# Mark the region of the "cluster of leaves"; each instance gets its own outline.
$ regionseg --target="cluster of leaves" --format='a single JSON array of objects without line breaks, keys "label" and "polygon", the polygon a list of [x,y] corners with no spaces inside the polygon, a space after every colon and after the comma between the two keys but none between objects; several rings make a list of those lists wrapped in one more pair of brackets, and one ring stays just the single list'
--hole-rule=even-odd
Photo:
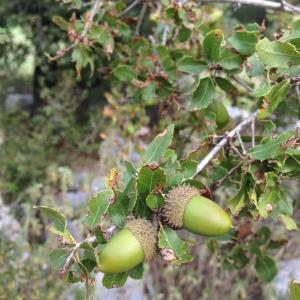
[{"label": "cluster of leaves", "polygon": [[[74,281],[89,277],[89,273],[97,267],[97,257],[103,246],[107,241],[107,226],[114,225],[121,229],[129,217],[132,216],[154,220],[159,216],[160,209],[164,204],[164,195],[171,187],[185,183],[199,188],[205,196],[211,197],[210,191],[199,179],[194,179],[201,149],[193,152],[185,159],[178,159],[175,151],[169,148],[172,142],[174,125],[169,125],[167,129],[153,140],[143,155],[144,164],[138,169],[129,162],[126,163],[126,170],[119,179],[118,174],[114,169],[106,180],[106,189],[100,192],[89,201],[89,212],[82,220],[96,236],[96,240],[91,243],[85,242],[80,246],[84,251],[80,258],[71,268],[68,275],[68,280]],[[290,216],[293,209],[291,201],[278,185],[274,188],[275,173],[270,172],[259,182],[253,178],[259,169],[263,162],[258,160],[251,160],[251,165],[246,161],[244,166],[250,169],[243,177],[240,190],[237,195],[230,199],[228,204],[234,214],[238,216],[250,216],[254,219],[266,218],[268,213],[277,220],[279,215],[289,230],[298,228]],[[246,249],[256,256],[255,268],[259,277],[265,281],[271,280],[275,275],[277,271],[275,263],[272,258],[267,255],[267,250],[282,246],[286,241],[271,241],[271,230],[263,226],[258,232],[243,233],[243,238],[236,239],[240,234],[241,228],[222,238],[227,243],[220,248],[213,244],[214,251],[221,251],[224,262],[224,266],[240,268],[245,266],[249,261],[245,253]],[[175,230],[161,224],[158,236],[158,246],[164,259],[175,265],[191,262],[192,258],[189,254],[188,243],[180,238]],[[64,238],[65,244],[74,246],[74,240],[67,228],[67,222],[65,217],[54,209],[47,207],[40,207],[50,219],[54,220],[54,225],[51,229],[52,232]],[[123,286],[128,276],[142,276],[142,270],[139,266],[128,272],[115,275],[105,274],[103,284],[107,287]],[[69,252],[67,248],[54,250],[50,256],[55,267],[64,269]],[[265,216],[260,206],[271,205]],[[268,144],[263,143],[251,149],[259,148],[268,149]],[[246,237],[252,235],[247,243],[241,241]],[[245,179],[254,182],[245,184]],[[253,168],[252,178],[249,177]],[[273,195],[269,196],[272,190]],[[79,272],[76,277],[75,272]]]},{"label": "cluster of leaves", "polygon": [[[106,189],[90,199],[88,215],[82,220],[97,239],[80,243],[81,255],[75,255],[75,263],[69,267],[66,262],[76,242],[67,228],[67,219],[54,209],[46,207],[40,208],[55,222],[51,230],[62,238],[64,247],[54,250],[51,254],[52,264],[66,274],[69,281],[90,280],[92,271],[97,270],[97,257],[107,239],[107,230],[112,224],[121,229],[129,216],[146,218],[150,220],[157,219],[164,202],[164,194],[172,187],[186,182],[200,189],[206,196],[211,197],[210,186],[219,181],[234,194],[226,204],[235,218],[237,230],[222,238],[222,242],[213,241],[211,248],[221,255],[226,268],[242,268],[255,256],[255,267],[258,277],[267,282],[276,275],[276,264],[267,252],[284,244],[281,240],[272,240],[270,230],[264,227],[253,233],[251,229],[246,235],[241,234],[241,221],[248,217],[254,222],[269,218],[282,221],[288,230],[294,230],[298,228],[293,218],[293,201],[282,184],[283,180],[298,178],[300,168],[299,131],[290,131],[277,127],[282,133],[276,134],[276,125],[294,122],[299,114],[299,105],[295,88],[299,82],[300,49],[300,20],[295,20],[289,29],[280,33],[273,39],[266,37],[264,25],[251,24],[237,27],[227,38],[221,29],[213,29],[215,20],[203,21],[202,8],[189,1],[183,6],[166,0],[159,3],[140,3],[137,16],[122,14],[127,5],[123,1],[109,2],[103,1],[99,11],[90,26],[86,27],[87,22],[91,22],[88,12],[78,19],[74,13],[68,22],[57,15],[53,21],[68,32],[69,42],[75,46],[61,50],[60,55],[72,50],[72,58],[75,62],[77,74],[81,74],[82,68],[89,66],[94,73],[95,69],[111,80],[112,89],[133,103],[145,106],[161,104],[169,118],[165,119],[166,124],[172,118],[174,122],[155,138],[143,154],[143,164],[138,168],[130,162],[125,163],[125,170],[120,179],[116,170],[112,170],[106,181]],[[242,155],[236,155],[243,150],[240,144],[233,144],[225,148],[217,158],[212,161],[212,167],[197,175],[197,165],[212,146],[211,136],[216,134],[216,113],[212,113],[208,107],[218,99],[224,99],[233,106],[243,103],[240,98],[245,99],[243,106],[251,110],[258,110],[258,125],[256,131],[263,135],[258,144],[249,146],[250,150]],[[158,246],[164,259],[176,265],[192,261],[187,242],[181,239],[173,229],[161,224],[158,236]],[[202,144],[183,159],[171,146],[174,133],[182,128],[191,128],[197,132]],[[126,273],[104,276],[103,283],[106,287],[122,286],[128,277],[138,278],[142,277],[142,265]],[[241,84],[241,89],[236,85],[245,79],[250,85]],[[87,31],[85,37],[80,36],[85,27]],[[229,172],[238,165],[236,173]],[[287,123],[282,116],[288,117]],[[81,0],[76,4],[82,6]]]}]

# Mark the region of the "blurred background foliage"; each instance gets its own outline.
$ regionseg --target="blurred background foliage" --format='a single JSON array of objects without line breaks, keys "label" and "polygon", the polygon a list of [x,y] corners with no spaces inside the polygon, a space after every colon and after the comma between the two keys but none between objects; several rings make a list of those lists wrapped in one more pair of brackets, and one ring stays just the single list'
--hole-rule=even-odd
[{"label": "blurred background foliage", "polygon": [[[63,5],[64,1],[44,0],[34,1],[18,0],[0,2],[0,165],[0,189],[1,193],[0,214],[0,299],[83,299],[82,289],[72,290],[49,267],[46,249],[55,241],[47,235],[45,221],[38,212],[32,209],[32,205],[45,204],[58,207],[70,218],[72,224],[76,225],[81,212],[85,207],[88,196],[100,188],[105,174],[113,167],[121,168],[120,164],[124,159],[139,160],[138,153],[150,139],[171,121],[173,108],[162,102],[154,102],[144,94],[145,102],[129,101],[114,88],[114,82],[95,66],[95,72],[91,74],[89,68],[81,70],[80,79],[68,54],[55,62],[48,62],[46,53],[55,53],[57,49],[66,46],[66,39],[60,28],[51,21],[54,14],[70,19],[70,11]],[[145,278],[144,297],[151,295],[152,299],[220,299],[219,294],[224,299],[282,299],[270,284],[263,288],[255,277],[252,269],[230,272],[224,271],[209,247],[198,247],[193,249],[197,258],[193,263],[179,269],[161,266],[161,261],[153,263],[149,268],[153,276]],[[289,26],[291,16],[283,12],[268,13],[262,8],[246,6],[237,7],[216,5],[203,7],[205,32],[213,28],[221,28],[229,34],[236,25],[265,21],[268,35]],[[288,243],[278,255],[277,259],[289,259],[300,256],[299,234],[289,233]],[[181,122],[177,124],[178,137],[190,134],[187,124],[192,121],[196,122],[198,116],[183,116]],[[130,14],[135,16],[142,8],[138,5]],[[85,10],[83,6],[74,11],[79,15]],[[221,189],[218,196],[222,203],[224,194]],[[184,153],[180,139],[176,145]],[[296,199],[299,187],[293,187]],[[242,99],[241,103],[247,107],[247,100]],[[148,33],[145,25],[141,30]],[[279,237],[283,234],[276,232]]]}]

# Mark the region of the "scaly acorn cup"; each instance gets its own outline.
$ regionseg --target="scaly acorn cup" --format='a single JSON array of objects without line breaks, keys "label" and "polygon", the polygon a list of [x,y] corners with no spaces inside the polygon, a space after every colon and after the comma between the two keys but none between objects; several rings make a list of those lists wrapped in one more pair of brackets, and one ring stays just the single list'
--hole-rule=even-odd
[{"label": "scaly acorn cup", "polygon": [[156,248],[157,231],[151,222],[143,219],[136,219],[128,222],[123,229],[122,229],[111,238],[99,254],[99,269],[101,272],[110,274],[126,272],[144,261],[150,261],[155,254]]},{"label": "scaly acorn cup", "polygon": [[174,188],[168,193],[165,202],[164,213],[169,223],[173,226],[180,228],[182,227],[191,232],[198,234],[212,237],[226,234],[232,226],[231,220],[226,212],[217,204],[211,200],[200,195],[199,191],[195,188],[188,185],[183,185]]}]

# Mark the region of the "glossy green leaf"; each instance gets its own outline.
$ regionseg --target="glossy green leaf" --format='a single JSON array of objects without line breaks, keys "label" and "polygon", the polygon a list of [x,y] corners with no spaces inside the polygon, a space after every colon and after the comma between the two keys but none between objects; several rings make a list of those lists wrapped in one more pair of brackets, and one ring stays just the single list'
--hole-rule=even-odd
[{"label": "glossy green leaf", "polygon": [[109,206],[108,211],[111,217],[113,224],[117,225],[119,227],[123,227],[126,221],[127,216],[129,211],[128,210],[129,199],[126,194],[116,189],[115,194],[115,201]]},{"label": "glossy green leaf", "polygon": [[173,137],[174,128],[174,124],[171,124],[161,133],[157,135],[147,148],[143,156],[145,163],[148,164],[154,162],[158,162],[163,156],[168,147],[171,145]]},{"label": "glossy green leaf", "polygon": [[127,196],[129,200],[128,205],[128,211],[132,211],[136,203],[138,195],[137,188],[137,180],[136,178],[132,178],[128,183],[125,188],[124,192]]},{"label": "glossy green leaf", "polygon": [[133,69],[132,68],[132,67],[125,65],[118,65],[113,71],[113,75],[117,77],[119,80],[124,81],[130,81],[134,78],[135,74]]},{"label": "glossy green leaf", "polygon": [[287,215],[281,214],[279,215],[286,228],[289,230],[298,230],[298,227],[296,223],[293,218]]},{"label": "glossy green leaf", "polygon": [[228,39],[229,43],[233,46],[234,49],[242,55],[246,56],[250,56],[254,53],[257,40],[257,34],[253,32],[243,31],[236,31],[233,35],[233,36]]},{"label": "glossy green leaf", "polygon": [[225,69],[229,71],[231,71],[241,69],[241,67],[243,60],[241,56],[237,53],[228,49],[224,49],[221,54],[221,58],[218,62],[219,65]]},{"label": "glossy green leaf", "polygon": [[158,168],[152,169],[152,168],[148,166],[143,166],[145,167],[142,167],[138,175],[138,191],[140,196],[146,199],[146,198],[150,192],[151,193],[156,188],[163,187],[165,184],[166,180],[166,176],[162,168]]},{"label": "glossy green leaf", "polygon": [[263,255],[265,256],[257,256],[255,264],[255,268],[258,278],[264,282],[268,282],[272,280],[276,275],[278,270],[277,269],[275,261],[271,258],[271,257]]},{"label": "glossy green leaf", "polygon": [[281,133],[277,138],[273,139],[269,138],[265,139],[261,144],[254,147],[249,151],[249,154],[251,158],[259,160],[263,160],[272,159],[279,155],[284,153],[284,148],[283,150],[282,144],[286,142],[292,134],[288,132]]},{"label": "glossy green leaf", "polygon": [[207,77],[200,80],[198,85],[193,95],[193,97],[189,107],[190,110],[200,110],[206,108],[212,102],[214,95],[214,90],[215,90],[213,82],[211,78]]},{"label": "glossy green leaf", "polygon": [[257,43],[256,48],[259,58],[261,62],[269,67],[276,67],[278,68],[289,67],[290,64],[300,64],[300,52],[296,49],[294,45],[286,42],[276,41],[269,41],[266,37]]},{"label": "glossy green leaf", "polygon": [[101,216],[105,214],[110,204],[110,202],[113,196],[113,192],[110,190],[103,190],[89,200],[88,209],[89,209],[87,217],[85,223],[89,226],[93,228],[96,226],[99,221],[101,217]]},{"label": "glossy green leaf", "polygon": [[61,268],[65,264],[66,260],[69,255],[68,251],[67,251],[63,249],[54,249],[49,255],[51,267],[57,270]]},{"label": "glossy green leaf", "polygon": [[286,80],[272,87],[264,97],[263,100],[263,104],[259,111],[258,115],[258,119],[263,119],[268,117],[271,116],[276,109],[282,101],[284,101],[290,86],[288,80]]},{"label": "glossy green leaf", "polygon": [[110,289],[111,288],[121,287],[125,284],[128,277],[128,275],[126,271],[125,273],[111,274],[104,274],[102,281],[103,286]]},{"label": "glossy green leaf", "polygon": [[93,24],[89,29],[88,34],[88,38],[93,40],[97,42],[102,45],[105,52],[109,54],[113,53],[114,49],[114,40],[112,35],[110,31],[109,32],[109,28],[102,25]]},{"label": "glossy green leaf", "polygon": [[213,61],[217,61],[220,59],[221,53],[221,45],[224,38],[223,33],[221,30],[217,29],[206,34],[203,43],[203,51],[205,56],[209,59]]},{"label": "glossy green leaf", "polygon": [[67,223],[66,218],[63,214],[56,210],[52,208],[44,206],[39,206],[35,208],[39,208],[54,224],[53,229],[58,233],[62,233],[63,235],[66,231],[66,227]]},{"label": "glossy green leaf", "polygon": [[146,199],[146,204],[152,209],[156,209],[162,207],[164,203],[164,197],[160,194],[149,194]]},{"label": "glossy green leaf", "polygon": [[192,260],[193,258],[188,253],[188,248],[186,244],[187,243],[180,239],[175,230],[169,228],[165,226],[161,226],[159,233],[159,247],[161,250],[161,254],[163,255],[164,259],[172,263],[173,264],[180,264],[188,262]]},{"label": "glossy green leaf", "polygon": [[230,199],[228,203],[228,206],[231,212],[235,215],[239,213],[239,212],[244,206],[248,198],[247,195],[247,191],[248,177],[246,176],[242,176],[242,179],[240,188],[237,194]]},{"label": "glossy green leaf", "polygon": [[69,24],[65,19],[60,16],[54,16],[53,15],[52,20],[57,26],[63,30],[67,31],[68,29],[68,24]]},{"label": "glossy green leaf", "polygon": [[280,190],[279,190],[276,188],[271,188],[271,189],[262,195],[260,197],[258,203],[258,210],[261,217],[266,218],[268,217],[268,212],[274,209],[274,206],[276,206],[280,200]]},{"label": "glossy green leaf", "polygon": [[144,270],[143,263],[140,264],[128,271],[128,276],[136,280],[140,279],[144,276],[143,275]]},{"label": "glossy green leaf", "polygon": [[299,300],[300,298],[300,282],[296,281],[293,281],[289,283],[289,300]]},{"label": "glossy green leaf", "polygon": [[198,74],[200,73],[207,68],[207,63],[203,61],[195,59],[191,57],[187,56],[186,56],[177,62],[177,67],[179,71],[192,74]]}]

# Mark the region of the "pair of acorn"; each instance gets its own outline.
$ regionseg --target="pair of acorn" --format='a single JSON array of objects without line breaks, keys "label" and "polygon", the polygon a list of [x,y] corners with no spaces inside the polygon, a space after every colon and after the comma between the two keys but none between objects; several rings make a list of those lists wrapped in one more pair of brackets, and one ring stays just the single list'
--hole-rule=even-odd
[{"label": "pair of acorn", "polygon": [[[193,233],[212,237],[226,234],[232,226],[231,220],[225,211],[217,204],[211,200],[200,195],[199,190],[186,184],[172,189],[167,195],[164,208],[164,213],[169,223],[178,228],[184,228]],[[99,270],[109,274],[126,272],[144,261],[148,261],[152,259],[156,251],[157,233],[157,229],[150,221],[143,219],[135,219],[128,222],[123,229],[114,235],[104,247],[99,255]]]}]

